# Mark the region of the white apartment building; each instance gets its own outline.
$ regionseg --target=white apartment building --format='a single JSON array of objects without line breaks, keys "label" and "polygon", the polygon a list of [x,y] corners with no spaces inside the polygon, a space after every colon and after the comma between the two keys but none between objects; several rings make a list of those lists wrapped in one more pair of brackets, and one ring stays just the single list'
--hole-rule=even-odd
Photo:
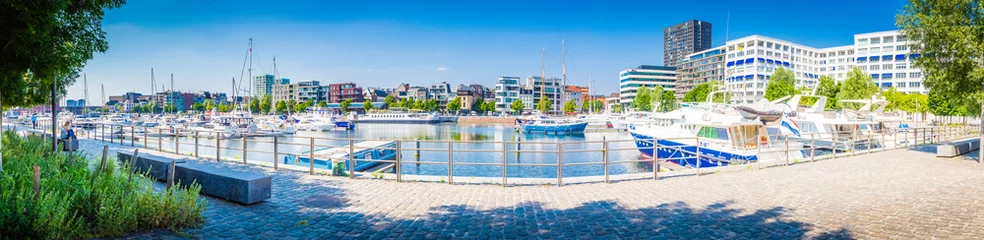
[{"label": "white apartment building", "polygon": [[657,86],[661,86],[665,91],[676,91],[677,79],[677,75],[676,68],[672,67],[659,66],[641,65],[636,68],[624,70],[620,74],[620,102],[625,108],[633,100],[638,89],[644,86],[650,88]]},{"label": "white apartment building", "polygon": [[307,81],[302,81],[291,84],[273,84],[271,97],[273,102],[282,101],[288,101],[293,100],[299,102],[311,101],[316,103],[320,101],[326,101],[327,97],[327,86],[321,86],[319,81],[315,80],[309,80]]},{"label": "white apartment building", "polygon": [[510,105],[520,97],[519,94],[521,87],[520,82],[520,77],[512,77],[504,76],[499,78],[497,83],[495,87],[495,94],[496,110],[500,112],[506,111],[510,111]]},{"label": "white apartment building", "polygon": [[793,71],[797,88],[804,87],[812,89],[817,85],[820,76],[829,76],[838,81],[846,80],[849,71],[856,66],[872,76],[875,83],[881,88],[895,87],[902,92],[925,93],[926,89],[922,85],[923,75],[919,69],[912,69],[911,58],[920,56],[908,51],[906,39],[897,31],[885,31],[880,32],[854,34],[854,45],[817,48],[802,45],[783,40],[757,35],[749,36],[729,41],[724,46],[727,50],[725,78],[727,89],[732,95],[732,102],[739,103],[743,102],[750,103],[763,98],[768,81],[776,69],[783,68]]}]

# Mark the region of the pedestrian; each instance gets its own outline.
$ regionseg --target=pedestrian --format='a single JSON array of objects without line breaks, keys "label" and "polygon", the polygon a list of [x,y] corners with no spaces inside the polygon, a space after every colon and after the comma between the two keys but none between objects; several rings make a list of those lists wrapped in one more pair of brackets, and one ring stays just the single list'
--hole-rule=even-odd
[{"label": "pedestrian", "polygon": [[39,128],[38,127],[37,120],[37,113],[34,113],[31,118],[32,123],[32,127],[35,129]]},{"label": "pedestrian", "polygon": [[72,127],[71,121],[66,121],[63,127],[63,139],[75,139],[77,138]]}]

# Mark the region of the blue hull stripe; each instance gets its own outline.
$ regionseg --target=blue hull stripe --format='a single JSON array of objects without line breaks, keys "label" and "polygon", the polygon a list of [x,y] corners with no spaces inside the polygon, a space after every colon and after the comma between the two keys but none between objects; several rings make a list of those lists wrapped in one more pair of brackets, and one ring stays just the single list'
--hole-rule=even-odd
[{"label": "blue hull stripe", "polygon": [[[674,141],[663,139],[657,140],[659,147],[657,149],[657,158],[662,159],[671,159],[667,161],[676,163],[682,166],[697,168],[698,160],[693,153],[697,151],[696,145],[689,145]],[[710,167],[726,166],[729,163],[716,160],[723,159],[737,161],[758,161],[757,155],[743,155],[706,148],[700,148],[699,152],[702,156],[699,160],[701,168]],[[653,156],[651,143],[652,137],[639,134],[631,133],[640,152],[645,155],[649,156]],[[681,147],[684,152],[679,151]]]}]

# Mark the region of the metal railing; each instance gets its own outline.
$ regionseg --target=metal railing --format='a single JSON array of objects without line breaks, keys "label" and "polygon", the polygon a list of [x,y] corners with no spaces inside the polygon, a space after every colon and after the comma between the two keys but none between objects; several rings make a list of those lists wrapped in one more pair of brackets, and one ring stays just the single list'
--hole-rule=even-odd
[{"label": "metal railing", "polygon": [[[78,130],[78,138],[85,138],[215,161],[266,166],[278,170],[285,168],[314,174],[343,175],[353,178],[381,178],[402,181],[434,181],[452,183],[486,183],[506,185],[527,184],[563,184],[587,182],[606,182],[634,179],[656,179],[680,176],[697,176],[724,171],[737,171],[790,165],[827,159],[831,159],[981,136],[978,126],[954,126],[846,131],[828,134],[778,135],[765,139],[761,136],[753,136],[754,143],[740,142],[737,150],[755,158],[724,155],[709,146],[715,141],[695,137],[634,140],[601,140],[570,142],[504,141],[436,140],[407,139],[383,140],[396,143],[376,150],[396,152],[392,159],[356,159],[355,145],[363,141],[381,141],[374,139],[288,136],[284,135],[256,134],[230,135],[215,131],[172,129],[106,124],[94,124]],[[408,174],[405,166],[429,166],[447,171],[440,175]],[[359,161],[377,164],[390,164],[385,171],[354,171]],[[328,148],[347,149],[345,157],[316,156],[315,151]],[[454,173],[457,168],[482,167],[491,170],[484,176]],[[511,171],[518,168],[551,168],[540,172],[538,176],[519,176]],[[597,169],[581,176],[565,176],[565,169],[591,167]],[[624,168],[631,165],[648,167],[640,171],[611,174],[612,166]],[[601,158],[592,158],[587,161],[572,161],[571,154],[598,154]],[[481,162],[454,156],[460,155],[475,157],[474,153],[484,154]],[[533,154],[535,159],[529,162],[519,161],[524,154]],[[315,163],[324,159],[325,165],[332,164],[333,172],[327,172],[328,167]],[[337,170],[334,165],[339,163],[350,166],[341,171]],[[669,171],[664,171],[668,166],[689,165]],[[498,176],[488,175],[497,167],[502,171]],[[620,154],[621,158],[611,153],[629,151],[636,154]],[[300,161],[301,156],[308,159],[306,165]],[[638,150],[653,154],[637,154]]]}]

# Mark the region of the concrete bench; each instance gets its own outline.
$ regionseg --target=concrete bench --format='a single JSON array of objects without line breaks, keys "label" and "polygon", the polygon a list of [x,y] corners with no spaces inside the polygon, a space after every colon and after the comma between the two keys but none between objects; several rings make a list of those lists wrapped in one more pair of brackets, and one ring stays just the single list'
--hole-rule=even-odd
[{"label": "concrete bench", "polygon": [[[182,164],[186,163],[186,161],[182,159],[174,159],[142,153],[139,153],[137,158],[133,164],[134,166],[134,170],[139,173],[146,173],[153,178],[162,181],[166,181],[167,177],[168,165],[172,160],[176,162],[176,168]],[[118,161],[122,164],[129,162],[132,157],[132,152],[118,152]]]},{"label": "concrete bench", "polygon": [[[242,204],[253,204],[270,198],[272,190],[272,177],[267,175],[245,172],[222,167],[182,160],[140,153],[135,163],[135,170],[143,172],[150,168],[150,176],[160,180],[167,181],[167,166],[172,160],[176,161],[174,173],[174,183],[186,186],[195,183],[201,185],[201,193],[207,195]],[[132,152],[119,152],[118,156],[121,162],[128,161],[132,156]]]},{"label": "concrete bench", "polygon": [[969,153],[978,150],[980,145],[980,138],[976,138],[955,142],[950,142],[939,144],[937,147],[937,157],[954,157]]}]

